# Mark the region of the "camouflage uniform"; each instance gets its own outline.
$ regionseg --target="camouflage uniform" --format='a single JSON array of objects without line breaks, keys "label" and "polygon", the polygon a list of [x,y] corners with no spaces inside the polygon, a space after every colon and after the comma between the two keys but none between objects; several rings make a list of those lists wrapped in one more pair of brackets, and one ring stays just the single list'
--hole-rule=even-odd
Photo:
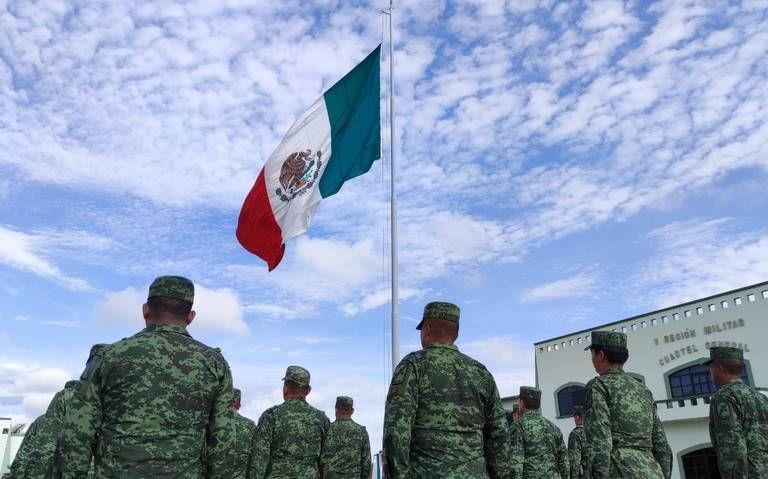
[{"label": "camouflage uniform", "polygon": [[[331,424],[321,461],[323,465],[324,479],[369,479],[371,475],[371,457],[369,437],[365,427],[356,423],[350,418],[339,418]],[[354,407],[352,398],[345,396],[339,396],[336,402],[336,407]]]},{"label": "camouflage uniform", "polygon": [[80,383],[77,381],[68,381],[62,391],[57,392],[48,407],[46,413],[40,416],[30,425],[25,434],[21,445],[10,468],[10,474],[13,479],[42,479],[51,477],[58,434],[61,429],[68,405],[74,393],[74,389]]},{"label": "camouflage uniform", "polygon": [[[768,398],[756,390],[737,380],[723,385],[713,396],[710,406],[709,430],[712,443],[717,455],[719,469],[722,479],[741,478],[768,478]],[[743,351],[736,348],[717,347],[710,350],[711,361],[717,359],[737,359],[743,363]]]},{"label": "camouflage uniform", "polygon": [[[192,339],[184,326],[159,324],[149,326],[137,334],[105,348],[86,370],[81,386],[77,389],[68,413],[57,456],[57,465],[63,478],[82,479],[88,471],[92,444],[94,447],[95,476],[100,479],[137,478],[141,477],[190,479],[205,478],[229,478],[233,475],[234,419],[232,408],[232,381],[228,364],[218,351]],[[149,297],[170,298],[192,303],[194,291],[191,281],[180,277],[159,277],[150,286]]]},{"label": "camouflage uniform", "polygon": [[[244,478],[247,471],[248,461],[250,457],[252,441],[256,430],[256,424],[250,419],[243,416],[235,411],[236,432],[235,441],[235,463],[236,473],[235,478]],[[235,387],[233,390],[234,402],[239,403],[241,398],[241,391]]]},{"label": "camouflage uniform", "polygon": [[[586,387],[585,406],[585,424],[584,431],[589,453],[590,474],[593,479],[624,477],[651,479],[669,478],[671,474],[672,454],[659,418],[651,392],[642,384],[627,374],[620,367],[612,369],[589,381]],[[587,349],[599,346],[614,349],[626,349],[626,334],[607,331],[594,331],[592,335],[592,344]]]},{"label": "camouflage uniform", "polygon": [[[304,398],[290,398],[264,412],[259,419],[251,453],[248,469],[248,479],[314,479],[322,476],[320,461],[330,423],[325,413],[309,405]],[[310,375],[307,370],[298,366],[289,366],[284,380],[289,380],[299,386],[309,386]]]},{"label": "camouflage uniform", "polygon": [[[433,477],[444,479],[472,479],[509,477],[509,462],[508,425],[495,382],[492,376],[482,364],[459,352],[455,344],[435,343],[419,351],[408,354],[395,369],[386,401],[383,442],[388,477],[392,479],[411,479]],[[459,308],[449,303],[430,303],[425,307],[423,319],[417,330],[427,318],[459,322]]]},{"label": "camouflage uniform", "polygon": [[[569,435],[568,440],[568,459],[570,470],[570,479],[584,479],[588,478],[587,471],[588,467],[587,462],[587,453],[585,441],[584,427],[582,425],[574,428]],[[583,417],[583,408],[578,406],[575,409],[574,414]]]},{"label": "camouflage uniform", "polygon": [[[551,422],[542,416],[538,410],[526,410],[520,418],[513,424],[511,432],[512,466],[512,478],[527,479],[568,479],[568,473],[567,452],[561,431]],[[535,388],[523,386],[520,390],[520,399],[540,401],[541,391]]]}]

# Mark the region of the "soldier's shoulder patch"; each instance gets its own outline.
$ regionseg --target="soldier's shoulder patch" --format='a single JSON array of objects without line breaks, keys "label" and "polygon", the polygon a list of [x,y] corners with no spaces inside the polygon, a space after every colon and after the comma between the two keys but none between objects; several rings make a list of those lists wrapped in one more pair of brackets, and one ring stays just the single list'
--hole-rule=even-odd
[{"label": "soldier's shoulder patch", "polygon": [[717,402],[716,406],[716,413],[719,419],[729,419],[732,413],[730,406],[726,400],[722,400]]},{"label": "soldier's shoulder patch", "polygon": [[394,370],[391,385],[401,384],[405,380],[410,372],[414,367],[421,357],[417,352],[412,352],[404,357],[397,366]]},{"label": "soldier's shoulder patch", "polygon": [[392,387],[397,386],[401,384],[405,381],[407,374],[407,367],[408,369],[407,363],[401,362],[396,368],[393,374],[391,385]]}]

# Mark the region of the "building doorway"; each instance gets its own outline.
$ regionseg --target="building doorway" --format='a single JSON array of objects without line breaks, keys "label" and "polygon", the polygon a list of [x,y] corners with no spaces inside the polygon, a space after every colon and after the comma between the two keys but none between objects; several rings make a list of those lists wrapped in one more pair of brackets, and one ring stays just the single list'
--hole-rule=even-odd
[{"label": "building doorway", "polygon": [[711,447],[707,447],[692,451],[682,456],[683,470],[683,477],[686,479],[720,479],[721,477],[718,468],[715,450]]}]

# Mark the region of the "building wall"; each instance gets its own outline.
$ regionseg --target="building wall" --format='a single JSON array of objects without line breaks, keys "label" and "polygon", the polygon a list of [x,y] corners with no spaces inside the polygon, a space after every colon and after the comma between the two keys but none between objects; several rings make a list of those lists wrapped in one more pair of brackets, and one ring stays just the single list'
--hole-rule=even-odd
[{"label": "building wall", "polygon": [[12,424],[11,418],[0,418],[0,475],[8,473],[10,466],[18,451],[24,438],[24,433],[12,434],[12,430],[18,428]]},{"label": "building wall", "polygon": [[[671,394],[666,375],[698,362],[709,355],[708,347],[722,345],[741,347],[745,352],[749,373],[753,386],[768,388],[768,349],[765,344],[768,333],[768,282],[715,296],[597,327],[592,330],[614,330],[626,332],[630,357],[625,366],[625,371],[640,375],[657,400],[669,399]],[[556,392],[564,386],[574,384],[585,385],[595,374],[590,359],[590,353],[583,350],[589,343],[590,330],[535,344],[536,369],[538,386],[542,391],[542,414],[557,424],[566,436],[573,427],[572,418],[560,418],[557,411]],[[675,454],[675,477],[680,477],[678,453],[696,445],[710,443],[707,425],[708,405],[701,398],[697,400],[673,401],[659,404],[658,411]]]},{"label": "building wall", "polygon": [[11,418],[0,418],[0,474],[4,474],[7,473],[13,456],[10,455],[11,422]]}]

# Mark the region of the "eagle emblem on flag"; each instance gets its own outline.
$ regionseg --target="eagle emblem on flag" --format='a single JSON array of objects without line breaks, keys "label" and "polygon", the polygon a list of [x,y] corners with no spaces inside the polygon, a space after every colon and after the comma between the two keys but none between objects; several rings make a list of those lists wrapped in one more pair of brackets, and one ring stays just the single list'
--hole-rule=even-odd
[{"label": "eagle emblem on flag", "polygon": [[319,149],[313,155],[312,150],[308,149],[303,151],[291,153],[283,163],[281,167],[279,181],[280,185],[275,191],[276,194],[282,201],[287,202],[310,191],[317,180],[319,176],[320,169],[322,165],[322,153]]}]

